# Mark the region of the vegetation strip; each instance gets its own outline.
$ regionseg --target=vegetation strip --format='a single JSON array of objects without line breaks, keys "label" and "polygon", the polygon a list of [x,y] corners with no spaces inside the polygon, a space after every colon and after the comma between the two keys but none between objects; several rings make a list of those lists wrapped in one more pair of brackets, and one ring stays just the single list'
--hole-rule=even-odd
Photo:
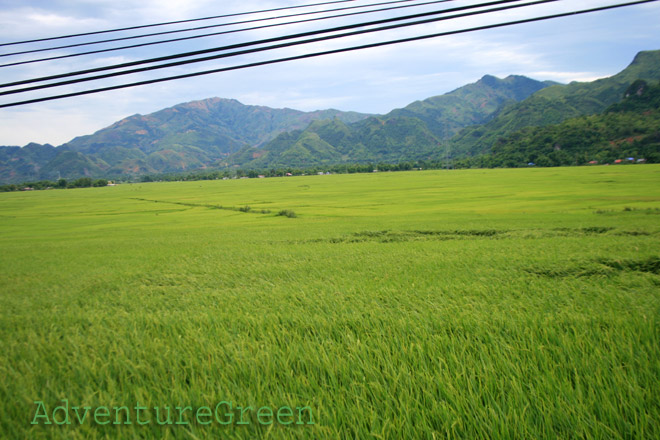
[{"label": "vegetation strip", "polygon": [[[135,200],[158,203],[171,204],[192,207],[202,207],[207,208],[234,211],[246,213],[267,214],[271,213],[271,211],[266,209],[253,209],[248,205],[243,206],[239,207],[231,206],[226,206],[210,204],[204,204],[185,202],[170,201],[156,200],[152,200],[140,198],[131,198]],[[282,213],[277,215],[283,215]]]},{"label": "vegetation strip", "polygon": [[339,243],[359,243],[368,241],[385,243],[409,241],[468,239],[494,239],[513,238],[536,239],[559,237],[577,237],[594,236],[606,234],[626,236],[649,236],[660,232],[651,233],[647,231],[621,230],[611,227],[595,227],[571,228],[554,228],[549,230],[537,229],[503,230],[486,229],[482,230],[410,230],[398,231],[390,230],[357,232],[338,237],[315,239],[311,239],[305,242],[314,243],[320,242]]}]

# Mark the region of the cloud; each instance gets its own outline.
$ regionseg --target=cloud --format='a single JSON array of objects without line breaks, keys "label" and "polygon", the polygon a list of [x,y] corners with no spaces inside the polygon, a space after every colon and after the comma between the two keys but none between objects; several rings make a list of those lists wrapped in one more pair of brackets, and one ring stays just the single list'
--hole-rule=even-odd
[{"label": "cloud", "polygon": [[[119,119],[119,115],[109,112],[102,114],[89,111],[85,108],[78,109],[69,109],[65,112],[55,108],[34,107],[32,108],[25,108],[20,111],[4,112],[2,116],[2,124],[0,124],[0,145],[14,145],[23,146],[30,142],[43,143],[49,143],[56,146],[69,141],[75,136],[91,133]],[[39,121],[38,125],[35,121]]]},{"label": "cloud", "polygon": [[532,72],[531,75],[536,78],[541,78],[545,80],[550,80],[562,83],[568,83],[576,81],[579,82],[590,82],[605,77],[594,72],[569,72],[547,71],[541,71],[537,72]]}]

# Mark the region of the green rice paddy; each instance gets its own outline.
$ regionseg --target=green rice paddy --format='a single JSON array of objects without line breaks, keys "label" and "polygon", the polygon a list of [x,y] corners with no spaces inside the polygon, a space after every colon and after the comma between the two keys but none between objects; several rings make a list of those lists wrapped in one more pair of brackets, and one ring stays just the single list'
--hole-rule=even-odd
[{"label": "green rice paddy", "polygon": [[[660,166],[638,166],[500,170],[428,171],[192,182],[126,184],[113,187],[0,194],[0,439],[190,438],[429,439],[643,439],[660,438]],[[171,410],[172,422],[161,424],[166,406]],[[222,401],[220,416],[204,415]],[[136,404],[145,408],[138,424]]]}]

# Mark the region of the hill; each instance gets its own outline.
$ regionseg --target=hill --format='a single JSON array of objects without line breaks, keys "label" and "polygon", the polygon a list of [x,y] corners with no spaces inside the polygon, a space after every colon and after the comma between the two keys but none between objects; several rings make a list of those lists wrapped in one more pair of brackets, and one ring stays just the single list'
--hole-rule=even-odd
[{"label": "hill", "polygon": [[11,182],[39,179],[73,178],[82,176],[109,177],[196,169],[219,165],[218,161],[237,151],[245,145],[259,145],[272,139],[282,132],[305,128],[314,120],[333,118],[349,123],[358,121],[371,115],[333,110],[306,112],[290,109],[275,109],[263,106],[244,105],[233,99],[213,98],[181,104],[147,115],[134,115],[119,121],[93,134],[76,138],[60,147],[32,144],[21,149],[17,147],[0,147],[0,181]]},{"label": "hill", "polygon": [[[353,162],[395,162],[425,160],[439,161],[449,151],[459,164],[490,166],[520,166],[527,147],[513,141],[511,135],[529,127],[544,127],[582,116],[598,115],[622,99],[627,88],[637,80],[656,81],[660,79],[660,51],[640,52],[628,67],[614,76],[586,83],[575,82],[567,85],[537,81],[519,76],[510,76],[502,80],[488,74],[477,82],[443,95],[416,102],[383,116],[376,116],[351,124],[334,121],[317,122],[302,130],[283,134],[261,147],[245,147],[228,158],[224,165],[248,168],[301,167]],[[509,151],[506,160],[489,161],[495,156],[489,154],[495,148],[503,148],[508,142],[510,148],[519,148],[519,153],[514,160]],[[556,159],[540,162],[551,164],[572,164],[585,162],[574,157],[570,161],[564,153],[555,153]],[[583,151],[586,159],[597,157],[601,160],[616,156],[615,152],[598,154],[594,151]],[[616,137],[624,132],[614,130],[602,135],[607,138]],[[643,149],[644,155],[654,162],[653,150]],[[645,115],[640,123],[646,127],[650,120]],[[615,116],[609,115],[610,123],[615,124]],[[484,160],[473,159],[484,155]],[[591,144],[591,150],[598,146]]]},{"label": "hill", "polygon": [[443,95],[415,102],[402,109],[396,109],[383,116],[376,116],[351,124],[335,119],[331,121],[317,121],[303,130],[282,134],[262,147],[246,147],[229,158],[225,164],[249,168],[260,168],[288,166],[300,167],[347,162],[394,162],[424,159],[437,155],[439,142],[452,136],[464,127],[485,122],[505,103],[519,101],[552,84],[534,80],[521,76],[509,76],[503,80],[487,74],[476,83],[470,84]]},{"label": "hill", "polygon": [[637,80],[624,92],[622,101],[609,107],[601,114],[569,119],[561,123],[540,127],[527,127],[497,140],[488,154],[481,155],[458,162],[461,167],[513,167],[528,166],[529,162],[541,166],[583,165],[590,163],[607,163],[660,162],[660,84],[649,84],[643,80]]},{"label": "hill", "polygon": [[554,85],[538,92],[522,102],[504,107],[498,111],[493,119],[482,125],[465,128],[449,142],[449,146],[455,157],[477,156],[486,153],[502,138],[526,127],[535,127],[556,124],[575,117],[600,113],[621,100],[627,88],[636,80],[655,81],[660,80],[660,51],[639,52],[628,67],[621,72],[611,77],[585,83],[576,82],[566,85]]},{"label": "hill", "polygon": [[34,143],[30,143],[24,147],[0,147],[0,182],[20,182],[30,180],[39,180],[41,177],[41,169],[57,156],[58,152],[52,145],[48,144],[43,145]]}]

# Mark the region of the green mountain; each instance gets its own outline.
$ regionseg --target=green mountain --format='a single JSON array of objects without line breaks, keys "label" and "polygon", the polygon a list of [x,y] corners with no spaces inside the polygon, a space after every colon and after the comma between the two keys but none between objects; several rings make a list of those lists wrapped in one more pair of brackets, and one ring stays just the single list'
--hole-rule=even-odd
[{"label": "green mountain", "polygon": [[245,105],[233,99],[211,98],[182,104],[147,115],[135,115],[121,120],[91,135],[78,137],[57,148],[47,145],[31,144],[23,148],[15,147],[0,147],[0,182],[19,182],[42,179],[87,177],[111,177],[190,170],[219,166],[219,162],[246,145],[260,145],[273,139],[280,133],[307,127],[312,121],[335,118],[346,123],[359,121],[371,115],[333,110],[324,110],[312,112]]},{"label": "green mountain", "polygon": [[591,163],[629,163],[643,161],[660,162],[660,83],[652,85],[643,80],[636,80],[622,95],[623,100],[610,106],[603,113],[569,119],[559,124],[548,125],[541,127],[526,127],[497,140],[489,153],[459,161],[458,165],[462,167],[516,167],[527,166],[531,163],[540,166],[583,165]]},{"label": "green mountain", "polygon": [[487,74],[476,83],[467,85],[447,94],[412,103],[404,108],[394,110],[387,116],[394,117],[413,117],[422,120],[433,134],[440,139],[449,138],[456,134],[464,127],[484,123],[504,104],[521,101],[538,91],[556,83],[550,82],[541,82],[522,76],[511,75],[503,80]]},{"label": "green mountain", "polygon": [[89,136],[78,137],[65,145],[72,150],[87,154],[103,154],[102,150],[113,147],[136,148],[147,155],[164,150],[180,151],[182,147],[193,147],[201,149],[211,155],[225,155],[236,151],[244,145],[256,145],[272,140],[278,133],[304,128],[314,120],[336,117],[347,122],[354,122],[369,116],[353,112],[343,112],[332,110],[305,112],[289,109],[274,109],[269,107],[244,105],[237,100],[229,99],[212,98],[182,104],[147,115],[135,115],[122,120]]},{"label": "green mountain", "polygon": [[289,109],[273,109],[268,107],[243,105],[238,100],[214,98],[182,104],[147,115],[133,115],[91,135],[77,138],[64,145],[69,149],[92,156],[107,163],[109,174],[132,174],[144,172],[162,172],[194,169],[217,165],[219,160],[247,145],[259,145],[272,139],[283,132],[304,128],[314,120],[332,118],[353,123],[368,116],[359,113],[330,110],[307,112]]},{"label": "green mountain", "polygon": [[386,115],[371,117],[349,125],[337,119],[312,123],[306,129],[282,134],[263,146],[247,146],[227,159],[226,164],[249,168],[286,167],[290,166],[299,167],[348,162],[395,162],[430,158],[437,154],[439,142],[452,136],[464,127],[485,122],[505,103],[519,101],[552,84],[537,81],[521,76],[511,76],[501,79],[488,75],[478,81],[446,94],[415,102],[404,108],[394,110]]},{"label": "green mountain", "polygon": [[21,182],[31,180],[39,180],[41,177],[41,169],[48,163],[56,157],[58,152],[52,145],[48,144],[43,145],[34,143],[30,143],[24,147],[0,147],[0,182]]},{"label": "green mountain", "polygon": [[660,77],[660,51],[648,51],[639,53],[627,68],[614,76],[586,83],[575,82],[567,85],[554,85],[538,92],[520,103],[506,106],[499,110],[493,119],[484,124],[466,128],[448,143],[454,157],[476,156],[489,152],[498,140],[525,127],[535,127],[561,123],[563,121],[580,116],[600,113],[621,100],[627,88],[636,80],[657,81]]},{"label": "green mountain", "polygon": [[70,179],[82,177],[87,177],[102,176],[107,166],[105,163],[96,161],[90,156],[74,151],[62,150],[40,170],[40,178],[47,180],[56,180],[60,178]]}]

